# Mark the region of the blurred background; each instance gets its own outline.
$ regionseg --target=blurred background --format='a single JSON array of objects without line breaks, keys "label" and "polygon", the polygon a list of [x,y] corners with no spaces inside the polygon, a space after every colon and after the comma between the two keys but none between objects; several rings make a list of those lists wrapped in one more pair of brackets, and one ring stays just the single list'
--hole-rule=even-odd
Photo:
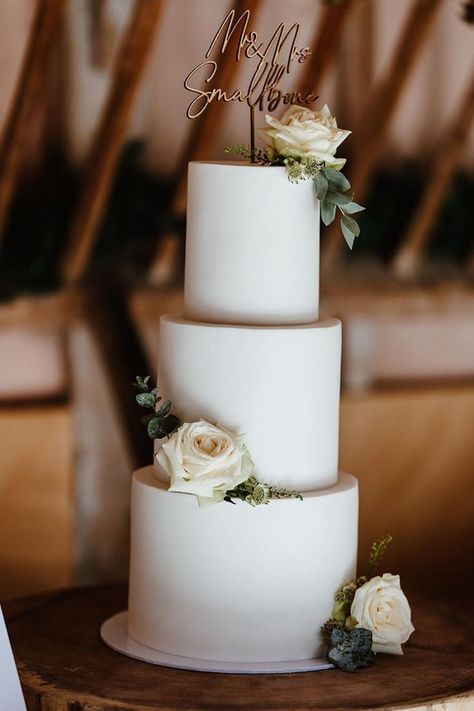
[{"label": "blurred background", "polygon": [[[141,430],[131,382],[137,374],[156,373],[159,315],[181,309],[185,226],[186,164],[193,159],[224,159],[227,144],[248,143],[248,110],[244,104],[213,104],[200,120],[189,121],[184,113],[193,96],[183,88],[184,77],[202,58],[229,8],[252,10],[251,26],[268,39],[280,21],[301,23],[299,39],[313,50],[311,59],[293,71],[287,87],[315,88],[343,127],[354,131],[341,153],[349,158],[347,172],[358,200],[369,208],[360,218],[362,234],[350,253],[336,229],[322,233],[322,312],[340,317],[344,325],[343,392],[341,406],[341,467],[357,475],[361,486],[360,558],[374,538],[390,531],[395,537],[384,568],[401,572],[405,585],[434,594],[468,585],[474,578],[474,168],[474,3],[470,0],[238,0],[0,0],[0,599],[66,584],[121,580],[127,578],[130,475],[134,467],[151,462],[152,445]],[[219,79],[229,88],[243,86],[251,68],[224,55]]]}]

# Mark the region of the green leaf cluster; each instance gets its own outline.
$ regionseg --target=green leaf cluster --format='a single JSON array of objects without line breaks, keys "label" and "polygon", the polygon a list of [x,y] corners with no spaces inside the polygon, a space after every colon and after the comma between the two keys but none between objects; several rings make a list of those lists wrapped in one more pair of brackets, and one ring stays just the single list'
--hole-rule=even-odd
[{"label": "green leaf cluster", "polygon": [[244,482],[240,484],[233,489],[227,491],[224,500],[230,503],[235,503],[232,499],[239,499],[253,506],[268,504],[271,499],[294,498],[302,500],[302,496],[299,492],[271,486],[267,484],[260,482],[252,475]]},{"label": "green leaf cluster", "polygon": [[343,235],[348,245],[352,249],[355,237],[359,236],[360,230],[358,223],[350,216],[366,209],[353,201],[350,183],[340,171],[325,166],[320,168],[313,178],[314,189],[321,206],[321,219],[326,226],[332,223],[336,216],[336,209],[341,213],[340,225]]},{"label": "green leaf cluster", "polygon": [[[170,435],[180,425],[180,421],[178,417],[171,413],[171,408],[172,404],[170,400],[162,401],[162,398],[158,396],[158,387],[149,388],[150,375],[144,378],[137,376],[134,385],[140,392],[135,396],[137,404],[153,411],[141,418],[141,422],[146,425],[148,434],[151,439],[161,439]],[[161,405],[157,408],[159,402]]]}]

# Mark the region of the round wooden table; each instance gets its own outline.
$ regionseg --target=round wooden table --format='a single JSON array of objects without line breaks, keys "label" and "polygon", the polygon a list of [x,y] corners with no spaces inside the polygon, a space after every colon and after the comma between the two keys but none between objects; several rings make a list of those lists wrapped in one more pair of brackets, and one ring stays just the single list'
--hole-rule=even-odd
[{"label": "round wooden table", "polygon": [[474,640],[472,619],[465,619],[453,608],[411,598],[416,631],[407,645],[403,658],[378,654],[375,666],[349,675],[338,670],[280,675],[239,675],[192,672],[149,665],[115,653],[101,642],[98,629],[105,619],[126,607],[127,599],[124,585],[89,588],[78,588],[8,603],[4,610],[28,708],[33,711],[132,711],[190,709],[237,709],[241,711],[285,709],[325,709],[333,711],[345,709],[407,709],[457,711],[474,709]]}]

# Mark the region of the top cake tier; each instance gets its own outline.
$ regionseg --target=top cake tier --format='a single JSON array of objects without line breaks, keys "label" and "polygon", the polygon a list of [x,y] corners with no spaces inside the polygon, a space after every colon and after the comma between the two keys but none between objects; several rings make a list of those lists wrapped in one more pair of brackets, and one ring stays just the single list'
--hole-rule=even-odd
[{"label": "top cake tier", "polygon": [[310,180],[296,184],[289,181],[284,167],[269,167],[237,162],[227,163],[194,162],[189,164],[185,281],[185,315],[188,319],[207,322],[267,325],[285,325],[309,323],[318,320],[319,300],[319,205]]}]

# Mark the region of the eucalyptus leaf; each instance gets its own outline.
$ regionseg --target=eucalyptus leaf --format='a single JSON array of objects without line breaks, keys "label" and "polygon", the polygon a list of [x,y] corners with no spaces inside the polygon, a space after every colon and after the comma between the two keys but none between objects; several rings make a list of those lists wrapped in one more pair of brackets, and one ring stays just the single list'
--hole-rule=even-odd
[{"label": "eucalyptus leaf", "polygon": [[330,189],[327,194],[326,198],[335,204],[341,207],[344,207],[352,201],[352,194],[341,193]]},{"label": "eucalyptus leaf", "polygon": [[149,388],[148,385],[149,379],[150,381],[150,376],[145,376],[147,377],[143,378],[140,376],[136,376],[136,381],[133,385],[143,392],[147,392]]},{"label": "eucalyptus leaf", "polygon": [[169,414],[171,407],[171,401],[169,400],[165,400],[159,408],[157,412],[157,415],[164,417],[165,417]]},{"label": "eucalyptus leaf", "polygon": [[347,227],[343,222],[341,217],[341,229],[344,237],[350,249],[352,249],[354,243],[355,237],[354,233],[350,230]]},{"label": "eucalyptus leaf", "polygon": [[164,426],[166,431],[166,435],[170,434],[179,427],[181,423],[180,419],[176,416],[170,413],[165,419]]},{"label": "eucalyptus leaf", "polygon": [[136,400],[139,405],[143,407],[154,407],[156,399],[156,394],[148,392],[143,392],[136,395]]},{"label": "eucalyptus leaf", "polygon": [[326,167],[322,169],[322,170],[329,183],[330,188],[334,189],[338,192],[344,193],[348,191],[351,187],[349,182],[345,176],[339,171]]},{"label": "eucalyptus leaf", "polygon": [[165,437],[172,433],[180,424],[180,419],[173,415],[169,415],[165,417],[156,415],[148,424],[147,431],[151,439],[160,439]]},{"label": "eucalyptus leaf", "polygon": [[154,416],[148,423],[147,430],[149,437],[153,439],[157,439],[162,438],[166,436],[166,432],[163,426],[164,418]]},{"label": "eucalyptus leaf", "polygon": [[351,214],[359,213],[360,212],[365,210],[365,207],[362,206],[354,202],[348,202],[350,203],[344,205],[343,208],[344,213]]},{"label": "eucalyptus leaf", "polygon": [[321,201],[324,199],[328,190],[328,181],[324,173],[320,171],[314,176],[313,180],[314,184],[314,188],[317,198]]},{"label": "eucalyptus leaf", "polygon": [[325,226],[327,226],[332,223],[335,218],[336,209],[336,205],[329,200],[325,198],[321,203],[321,218]]},{"label": "eucalyptus leaf", "polygon": [[357,237],[360,233],[360,228],[357,222],[352,218],[348,216],[343,214],[341,218],[341,222]]}]

